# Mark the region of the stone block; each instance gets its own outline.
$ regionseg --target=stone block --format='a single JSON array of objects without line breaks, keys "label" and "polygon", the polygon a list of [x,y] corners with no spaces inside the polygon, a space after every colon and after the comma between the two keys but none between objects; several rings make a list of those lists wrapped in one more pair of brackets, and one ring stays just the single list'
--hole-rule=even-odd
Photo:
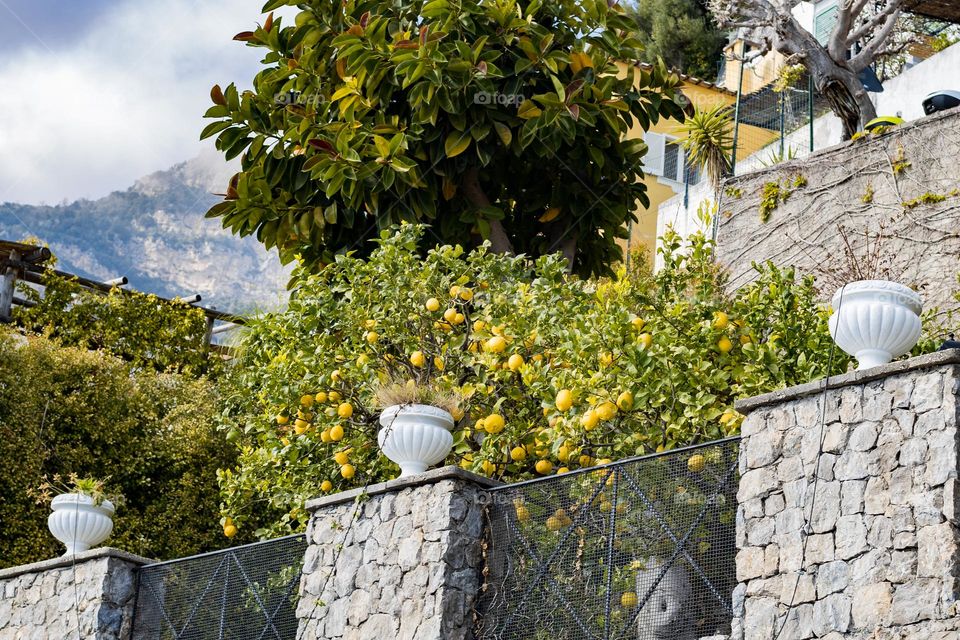
[{"label": "stone block", "polygon": [[918,548],[917,565],[917,572],[920,577],[945,577],[958,575],[958,555],[958,539],[956,526],[948,522],[937,525],[922,527],[917,530],[917,544]]},{"label": "stone block", "polygon": [[853,591],[852,606],[852,620],[855,628],[871,630],[876,628],[884,623],[892,605],[892,588],[889,582],[879,582],[858,587]]}]

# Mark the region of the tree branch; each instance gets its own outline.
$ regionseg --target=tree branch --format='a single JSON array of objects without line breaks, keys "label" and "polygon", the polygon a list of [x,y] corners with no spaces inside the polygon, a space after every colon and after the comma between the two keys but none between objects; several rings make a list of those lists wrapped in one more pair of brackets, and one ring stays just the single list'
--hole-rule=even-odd
[{"label": "tree branch", "polygon": [[887,18],[887,22],[874,35],[872,40],[855,56],[849,61],[848,66],[855,72],[861,71],[872,63],[876,54],[881,47],[887,40],[897,23],[900,15],[901,10],[899,7]]}]

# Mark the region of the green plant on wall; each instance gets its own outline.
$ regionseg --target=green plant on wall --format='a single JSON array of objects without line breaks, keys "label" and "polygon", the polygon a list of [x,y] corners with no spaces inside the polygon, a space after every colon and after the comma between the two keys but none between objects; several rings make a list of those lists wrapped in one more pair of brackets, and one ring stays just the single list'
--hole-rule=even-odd
[{"label": "green plant on wall", "polygon": [[15,307],[14,320],[30,331],[53,338],[63,345],[106,351],[139,367],[149,367],[162,371],[178,371],[191,374],[200,374],[216,367],[217,360],[211,356],[205,344],[206,320],[203,311],[185,303],[164,301],[153,295],[114,289],[104,295],[83,287],[74,280],[60,276],[49,270],[42,275],[43,293],[25,285],[20,287],[21,295],[33,303],[32,307]]}]

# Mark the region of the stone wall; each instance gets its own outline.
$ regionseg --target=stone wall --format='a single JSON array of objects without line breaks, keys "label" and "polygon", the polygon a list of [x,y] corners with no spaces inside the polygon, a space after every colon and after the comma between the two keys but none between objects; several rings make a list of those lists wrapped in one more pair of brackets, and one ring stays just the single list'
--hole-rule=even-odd
[{"label": "stone wall", "polygon": [[737,579],[734,636],[737,640],[769,640],[785,624],[780,640],[815,638],[945,640],[960,638],[960,556],[957,395],[960,390],[960,351],[947,351],[833,378],[823,401],[821,381],[743,401],[737,408],[747,415],[742,427],[737,538]]},{"label": "stone wall", "polygon": [[[729,179],[721,196],[717,258],[731,270],[731,287],[739,287],[755,278],[751,263],[770,260],[781,266],[795,266],[823,277],[843,264],[844,244],[836,225],[845,226],[857,257],[866,262],[865,233],[875,236],[883,226],[882,254],[889,260],[884,277],[920,288],[927,307],[953,308],[960,249],[960,162],[960,110],[956,109],[910,123],[881,137],[869,137],[822,150],[811,156]],[[760,220],[760,205],[775,188],[781,192],[767,222]],[[839,286],[837,276],[824,278],[827,297]],[[860,279],[847,273],[846,281]]]},{"label": "stone wall", "polygon": [[135,596],[134,570],[148,560],[115,549],[100,548],[70,557],[66,557],[0,570],[0,640],[41,640],[82,637],[86,640],[125,640],[129,637]]},{"label": "stone wall", "polygon": [[307,504],[312,514],[307,533],[308,548],[304,564],[297,615],[300,620],[299,638],[367,640],[455,640],[471,636],[473,603],[481,584],[484,488],[492,485],[491,481],[449,466],[406,479],[400,479],[315,500]]}]

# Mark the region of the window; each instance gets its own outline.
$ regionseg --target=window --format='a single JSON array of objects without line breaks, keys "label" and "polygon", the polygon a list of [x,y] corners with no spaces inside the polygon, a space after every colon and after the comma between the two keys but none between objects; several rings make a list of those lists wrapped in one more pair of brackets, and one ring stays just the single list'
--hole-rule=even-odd
[{"label": "window", "polygon": [[[644,139],[648,146],[648,151],[644,159],[643,169],[646,173],[659,176],[664,179],[680,183],[684,183],[687,168],[686,155],[683,148],[674,143],[678,138],[651,132],[644,133]],[[693,176],[695,172],[691,171],[689,176]]]},{"label": "window", "polygon": [[825,46],[836,23],[838,15],[838,6],[835,5],[823,11],[822,11],[815,16],[814,23],[814,36],[821,45]]}]

